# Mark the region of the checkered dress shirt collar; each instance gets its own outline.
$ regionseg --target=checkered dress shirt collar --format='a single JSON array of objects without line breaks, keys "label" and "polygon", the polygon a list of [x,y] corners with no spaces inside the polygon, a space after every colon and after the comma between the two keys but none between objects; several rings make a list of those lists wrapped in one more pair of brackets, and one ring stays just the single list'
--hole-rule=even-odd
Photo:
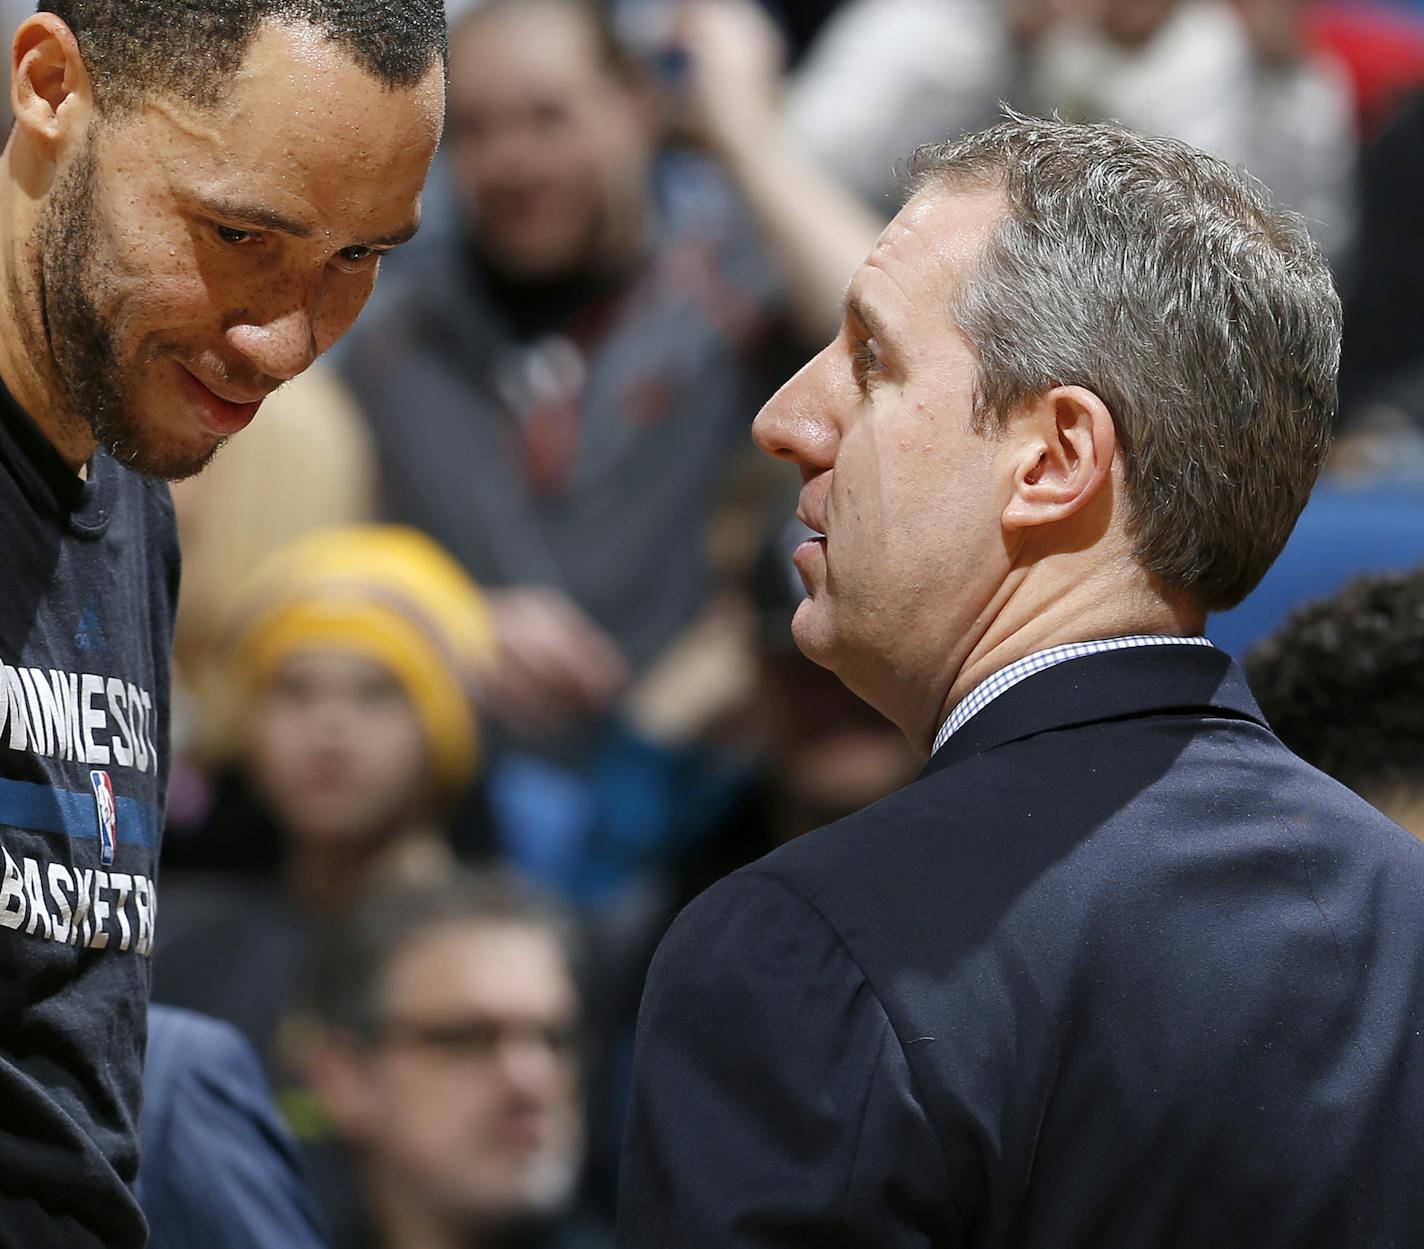
[{"label": "checkered dress shirt collar", "polygon": [[1121,637],[1066,644],[1039,651],[1024,657],[999,670],[978,685],[956,705],[936,735],[932,753],[937,752],[954,733],[997,697],[1027,678],[1069,660],[1123,649],[1160,645],[1213,645],[1208,639],[1200,636],[1184,637],[1161,635],[1131,635]]}]

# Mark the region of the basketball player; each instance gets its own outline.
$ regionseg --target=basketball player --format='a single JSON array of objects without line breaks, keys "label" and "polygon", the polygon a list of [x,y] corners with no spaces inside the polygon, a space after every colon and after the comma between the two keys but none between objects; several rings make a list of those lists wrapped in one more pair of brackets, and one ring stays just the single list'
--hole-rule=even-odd
[{"label": "basketball player", "polygon": [[171,509],[162,480],[192,475],[254,418],[265,395],[301,372],[348,328],[371,291],[381,255],[417,229],[421,189],[442,123],[445,30],[440,0],[47,0],[14,36],[11,101],[16,122],[0,162],[0,676],[0,1238],[2,1249],[140,1249],[146,1224],[132,1195],[158,851],[168,752],[168,655],[178,564]]}]

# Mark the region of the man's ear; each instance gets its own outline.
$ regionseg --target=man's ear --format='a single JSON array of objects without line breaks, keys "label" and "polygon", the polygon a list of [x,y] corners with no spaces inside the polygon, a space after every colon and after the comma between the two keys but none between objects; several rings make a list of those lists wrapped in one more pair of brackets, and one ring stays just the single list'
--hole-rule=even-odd
[{"label": "man's ear", "polygon": [[67,140],[84,133],[93,110],[92,84],[75,35],[63,20],[52,13],[39,13],[27,19],[16,32],[12,47],[11,105],[17,129],[22,130],[41,154],[52,161],[59,156]]},{"label": "man's ear", "polygon": [[1006,529],[1021,529],[1066,520],[1098,496],[1109,478],[1117,446],[1116,428],[1111,413],[1096,393],[1079,386],[1062,386],[1049,390],[1015,414],[1009,427],[1015,452],[1012,492],[1001,518]]},{"label": "man's ear", "polygon": [[353,1038],[341,1033],[326,1032],[311,1044],[301,1058],[302,1073],[343,1136],[352,1141],[363,1142],[374,1138],[380,1129],[380,1107],[372,1086],[369,1073],[369,1057],[362,1045]]}]

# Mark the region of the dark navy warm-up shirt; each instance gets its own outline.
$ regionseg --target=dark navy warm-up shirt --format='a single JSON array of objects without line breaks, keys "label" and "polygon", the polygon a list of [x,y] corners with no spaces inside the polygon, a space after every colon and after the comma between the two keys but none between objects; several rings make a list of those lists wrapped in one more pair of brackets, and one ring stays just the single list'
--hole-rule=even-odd
[{"label": "dark navy warm-up shirt", "polygon": [[137,1249],[145,1243],[146,1224],[130,1189],[138,1164],[137,1126],[156,904],[155,875],[167,770],[168,662],[178,575],[178,549],[167,487],[126,471],[103,452],[95,453],[85,481],[72,472],[30,418],[0,388],[0,1108],[0,1249]]}]

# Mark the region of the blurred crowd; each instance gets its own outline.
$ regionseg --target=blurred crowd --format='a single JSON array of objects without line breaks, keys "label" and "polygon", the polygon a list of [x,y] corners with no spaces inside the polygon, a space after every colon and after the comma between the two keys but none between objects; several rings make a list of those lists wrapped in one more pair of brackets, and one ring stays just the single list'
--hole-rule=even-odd
[{"label": "blurred crowd", "polygon": [[1347,310],[1337,450],[1286,554],[1258,592],[1209,631],[1249,667],[1268,714],[1291,745],[1424,835],[1424,724],[1419,723],[1424,549],[1424,252],[1415,223],[1424,183],[1424,4],[1228,0],[453,0],[448,123],[419,238],[385,260],[376,298],[335,356],[283,389],[205,474],[174,488],[185,561],[177,650],[176,743],[154,974],[154,1000],[224,1020],[258,1056],[282,1117],[263,1126],[293,1174],[309,1174],[322,1211],[279,1183],[253,1184],[250,1201],[297,1210],[268,1243],[415,1249],[607,1246],[641,978],[670,915],[718,876],[901,785],[918,769],[900,734],[792,648],[796,475],[753,453],[747,431],[761,403],[836,330],[844,284],[896,207],[896,166],[915,145],[988,124],[1003,106],[1172,134],[1244,165],[1305,217],[1335,267]]}]

